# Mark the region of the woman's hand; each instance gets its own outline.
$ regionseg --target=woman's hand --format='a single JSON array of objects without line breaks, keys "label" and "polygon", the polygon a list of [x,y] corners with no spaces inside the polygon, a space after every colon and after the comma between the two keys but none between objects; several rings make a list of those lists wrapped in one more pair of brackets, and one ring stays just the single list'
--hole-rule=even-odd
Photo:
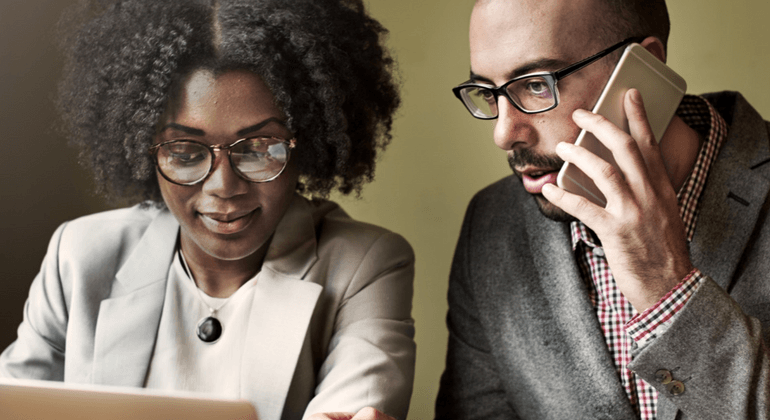
[{"label": "woman's hand", "polygon": [[358,413],[347,413],[343,412],[327,413],[317,413],[312,415],[308,420],[395,420],[395,419],[370,407],[361,409]]}]

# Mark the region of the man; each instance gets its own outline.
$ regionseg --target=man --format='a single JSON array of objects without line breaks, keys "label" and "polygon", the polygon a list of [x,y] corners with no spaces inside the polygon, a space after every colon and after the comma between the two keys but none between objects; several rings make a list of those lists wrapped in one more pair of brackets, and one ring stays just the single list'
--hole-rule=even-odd
[{"label": "man", "polygon": [[[476,117],[495,119],[494,142],[506,152],[514,174],[480,191],[469,205],[453,262],[449,290],[449,347],[436,408],[439,419],[715,419],[770,418],[770,354],[770,230],[766,224],[770,183],[770,127],[737,92],[685,97],[659,145],[651,133],[639,93],[631,89],[623,98],[630,134],[590,112],[626,44],[618,41],[636,37],[643,47],[665,62],[669,19],[664,0],[477,0],[470,25],[471,80],[455,88],[456,94]],[[574,164],[591,177],[608,200],[604,209],[553,185],[563,161]],[[618,168],[572,143],[582,128],[592,132],[614,155]],[[600,51],[611,52],[554,83],[528,74],[561,70]],[[521,95],[533,95],[551,100],[551,106],[533,107]]]}]

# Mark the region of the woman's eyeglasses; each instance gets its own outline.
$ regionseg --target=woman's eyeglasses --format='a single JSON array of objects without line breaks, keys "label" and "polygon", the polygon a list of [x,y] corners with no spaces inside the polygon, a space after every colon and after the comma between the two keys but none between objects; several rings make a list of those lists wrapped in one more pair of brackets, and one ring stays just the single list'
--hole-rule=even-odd
[{"label": "woman's eyeglasses", "polygon": [[277,137],[252,137],[238,140],[229,145],[209,145],[190,139],[179,139],[156,144],[150,147],[149,151],[161,175],[170,182],[180,185],[193,185],[205,180],[213,168],[216,151],[225,151],[232,168],[240,177],[247,181],[257,183],[269,182],[277,178],[284,170],[288,163],[291,151],[296,145],[296,139],[285,140]]}]

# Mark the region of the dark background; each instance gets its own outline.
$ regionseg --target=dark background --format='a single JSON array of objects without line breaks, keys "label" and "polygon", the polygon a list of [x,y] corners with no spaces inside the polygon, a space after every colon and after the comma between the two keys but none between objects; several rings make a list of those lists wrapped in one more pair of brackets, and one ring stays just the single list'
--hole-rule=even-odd
[{"label": "dark background", "polygon": [[0,137],[0,176],[2,180],[0,209],[3,246],[0,261],[0,350],[6,347],[16,338],[16,330],[22,319],[23,306],[31,282],[38,271],[46,250],[48,240],[58,225],[67,220],[107,208],[105,201],[94,194],[94,188],[87,172],[78,165],[76,152],[57,131],[53,100],[62,66],[62,59],[55,44],[55,26],[63,8],[75,2],[71,0],[0,0]]}]

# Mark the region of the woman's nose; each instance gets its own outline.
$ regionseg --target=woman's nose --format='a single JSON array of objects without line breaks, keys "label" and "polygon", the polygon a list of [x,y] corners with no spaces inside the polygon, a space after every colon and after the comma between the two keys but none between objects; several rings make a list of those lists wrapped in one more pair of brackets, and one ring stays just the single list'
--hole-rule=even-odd
[{"label": "woman's nose", "polygon": [[249,183],[241,177],[236,172],[231,163],[226,152],[221,150],[215,152],[215,159],[213,167],[207,178],[203,182],[202,189],[204,193],[222,198],[230,198],[248,192],[249,187]]}]

